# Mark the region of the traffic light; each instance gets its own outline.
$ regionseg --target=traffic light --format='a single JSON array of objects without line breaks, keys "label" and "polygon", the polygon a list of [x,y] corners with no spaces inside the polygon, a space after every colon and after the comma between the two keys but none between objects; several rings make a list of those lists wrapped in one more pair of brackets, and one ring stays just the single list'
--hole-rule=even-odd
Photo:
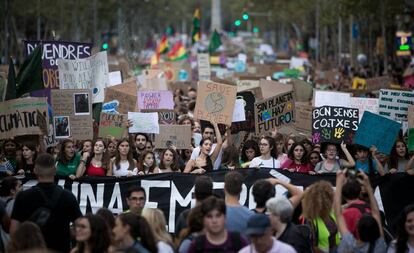
[{"label": "traffic light", "polygon": [[259,28],[258,27],[254,27],[253,30],[254,33],[258,33],[259,32]]},{"label": "traffic light", "polygon": [[235,26],[240,26],[241,25],[241,21],[238,19],[234,22]]},{"label": "traffic light", "polygon": [[243,20],[248,20],[249,18],[249,16],[247,12],[244,12],[242,16]]},{"label": "traffic light", "polygon": [[102,44],[102,48],[103,50],[107,50],[109,48],[109,44],[106,42]]}]

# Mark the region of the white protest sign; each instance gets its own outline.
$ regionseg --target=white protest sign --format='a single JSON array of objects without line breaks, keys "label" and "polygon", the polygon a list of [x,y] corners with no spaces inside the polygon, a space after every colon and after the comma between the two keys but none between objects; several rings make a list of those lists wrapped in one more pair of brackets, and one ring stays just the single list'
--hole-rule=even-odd
[{"label": "white protest sign", "polygon": [[109,72],[109,85],[108,87],[120,84],[122,84],[123,80],[122,82],[122,76],[121,71],[116,71],[112,72]]},{"label": "white protest sign", "polygon": [[359,109],[359,121],[361,121],[364,111],[368,111],[373,113],[378,114],[378,109],[379,99],[375,98],[369,98],[355,97],[351,97],[350,100],[350,107]]},{"label": "white protest sign", "polygon": [[412,91],[393,90],[387,89],[381,89],[379,99],[379,115],[386,117],[392,120],[399,121],[408,121],[408,106],[414,105],[414,92]]},{"label": "white protest sign", "polygon": [[232,122],[241,122],[246,120],[244,106],[245,108],[244,100],[242,99],[236,99],[235,105],[233,113]]},{"label": "white protest sign", "polygon": [[148,113],[132,112],[128,112],[128,120],[132,121],[133,126],[129,128],[129,133],[152,133],[159,134],[160,132],[159,124],[158,119],[158,112]]},{"label": "white protest sign", "polygon": [[343,107],[350,107],[350,103],[351,93],[338,92],[326,91],[315,90],[314,93],[314,107],[330,106]]},{"label": "white protest sign", "polygon": [[60,89],[91,89],[92,93],[92,103],[99,103],[104,101],[104,88],[109,87],[109,73],[107,59],[107,51],[102,51],[90,57],[83,59],[74,60],[58,59]]},{"label": "white protest sign", "polygon": [[211,78],[210,58],[209,54],[204,54],[199,53],[197,56],[198,74],[199,80],[210,80]]}]

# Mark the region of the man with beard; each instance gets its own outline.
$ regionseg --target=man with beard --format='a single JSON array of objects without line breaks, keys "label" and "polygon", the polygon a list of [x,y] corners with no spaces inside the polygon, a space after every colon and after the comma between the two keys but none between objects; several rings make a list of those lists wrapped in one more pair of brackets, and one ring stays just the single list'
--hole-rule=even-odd
[{"label": "man with beard", "polygon": [[139,156],[143,153],[142,152],[146,150],[146,144],[149,139],[148,135],[144,133],[137,133],[135,136],[135,149],[133,152],[133,158],[137,161],[139,160]]}]

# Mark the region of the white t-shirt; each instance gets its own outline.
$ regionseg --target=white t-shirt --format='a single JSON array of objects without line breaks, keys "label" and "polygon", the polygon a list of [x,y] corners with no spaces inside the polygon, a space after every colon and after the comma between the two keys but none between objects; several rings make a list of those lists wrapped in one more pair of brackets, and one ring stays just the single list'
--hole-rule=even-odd
[{"label": "white t-shirt", "polygon": [[171,245],[167,244],[166,242],[160,241],[157,244],[157,246],[158,252],[167,253],[174,253],[174,251]]},{"label": "white t-shirt", "polygon": [[[220,168],[222,158],[223,148],[221,148],[221,149],[214,164],[214,170],[216,170]],[[192,160],[196,160],[199,157],[200,153],[200,147],[196,147],[195,149],[194,147],[192,154],[191,153],[191,158]],[[217,144],[215,142],[212,146],[212,148],[209,155],[211,156],[211,155],[214,151],[215,148]]]},{"label": "white t-shirt", "polygon": [[266,160],[261,159],[260,156],[258,157],[253,158],[249,166],[249,168],[258,168],[256,167],[265,168],[276,168],[276,169],[281,167],[280,161],[272,157],[270,159]]},{"label": "white t-shirt", "polygon": [[[395,253],[396,251],[396,241],[392,241],[394,242],[390,243],[389,247],[387,251],[387,253]],[[407,253],[414,253],[414,247],[412,247],[407,241],[407,245],[408,249]]]},{"label": "white t-shirt", "polygon": [[[273,243],[272,248],[266,253],[296,253],[296,250],[291,246],[290,245],[277,240],[276,238],[272,237],[273,241]],[[251,244],[243,248],[238,252],[240,253],[257,253],[257,252],[253,244]]]},{"label": "white t-shirt", "polygon": [[131,171],[127,168],[129,168],[129,163],[126,159],[125,161],[120,161],[120,168],[118,169],[114,160],[113,167],[113,172],[112,170],[113,175],[117,177],[128,176],[128,173],[131,172],[132,172],[132,175],[137,175],[138,170],[135,167],[133,171]]}]

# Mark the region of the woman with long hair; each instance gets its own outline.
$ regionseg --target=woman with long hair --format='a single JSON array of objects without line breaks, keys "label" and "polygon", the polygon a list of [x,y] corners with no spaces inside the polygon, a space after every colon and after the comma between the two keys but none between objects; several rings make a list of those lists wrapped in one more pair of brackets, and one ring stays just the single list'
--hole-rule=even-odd
[{"label": "woman with long hair", "polygon": [[137,167],[138,169],[138,175],[146,175],[156,173],[158,173],[158,169],[156,165],[155,157],[155,153],[152,151],[145,151],[140,155]]},{"label": "woman with long hair", "polygon": [[304,173],[315,174],[308,160],[307,152],[303,144],[301,143],[294,143],[288,153],[288,159],[280,166],[284,169],[286,169],[291,172],[295,172]]},{"label": "woman with long hair", "polygon": [[338,153],[337,146],[334,144],[330,143],[326,143],[324,147],[325,159],[317,164],[314,169],[316,173],[320,174],[325,173],[336,173],[339,169],[354,167],[355,165],[355,161],[350,153],[347,148],[345,143],[342,142],[340,146],[346,157],[346,160],[338,158]]},{"label": "woman with long hair", "polygon": [[310,152],[309,157],[308,159],[310,164],[312,168],[313,171],[315,167],[321,160],[321,156],[319,151],[315,150],[314,150]]},{"label": "woman with long hair", "polygon": [[168,149],[164,149],[160,156],[160,161],[158,170],[154,170],[158,173],[179,172],[180,172],[179,166],[178,155],[176,151],[172,148],[166,148]]},{"label": "woman with long hair", "polygon": [[274,138],[267,136],[265,136],[260,139],[259,148],[260,146],[260,156],[254,158],[251,162],[249,166],[251,168],[280,168],[280,161],[276,159],[277,155],[276,147],[275,143]]},{"label": "woman with long hair", "polygon": [[115,226],[112,231],[116,248],[122,250],[125,252],[129,249],[133,249],[139,252],[145,253],[147,252],[154,253],[158,252],[154,237],[149,224],[144,217],[131,213],[122,213],[117,216],[115,222]]},{"label": "woman with long hair", "polygon": [[220,169],[230,169],[232,170],[241,168],[240,162],[240,158],[238,149],[232,144],[223,149],[222,161],[221,164]]},{"label": "woman with long hair", "polygon": [[120,140],[117,145],[117,151],[114,159],[111,160],[108,172],[107,171],[107,176],[117,176],[115,177],[130,176],[137,175],[138,171],[136,167],[136,162],[134,158],[133,160],[132,149],[128,139],[124,139]]},{"label": "woman with long hair", "polygon": [[290,149],[286,149],[285,144],[285,137],[284,135],[280,133],[276,133],[275,137],[274,137],[276,149],[276,154],[275,158],[282,164],[288,159],[287,152]]},{"label": "woman with long hair", "polygon": [[223,143],[222,136],[218,128],[218,124],[213,121],[212,124],[217,138],[217,142],[213,152],[210,156],[209,154],[213,146],[213,141],[209,138],[203,138],[200,143],[200,155],[195,159],[191,159],[188,161],[184,171],[184,173],[202,174],[208,171],[212,171],[214,167],[214,164],[220,153]]},{"label": "woman with long hair", "polygon": [[106,144],[104,140],[98,137],[93,144],[93,148],[92,153],[86,151],[83,153],[81,161],[77,169],[76,177],[80,177],[86,174],[88,176],[106,176],[109,167],[110,159],[106,149]]},{"label": "woman with long hair", "polygon": [[173,242],[171,236],[166,229],[166,222],[165,217],[163,213],[160,209],[147,208],[143,210],[142,215],[148,222],[152,231],[158,248],[158,252],[169,253],[174,253]]},{"label": "woman with long hair", "polygon": [[242,168],[246,168],[249,167],[250,163],[255,157],[259,156],[260,152],[258,143],[254,140],[246,140],[248,141],[244,142],[241,152],[241,161],[242,165],[241,166]]},{"label": "woman with long hair", "polygon": [[389,159],[389,173],[393,174],[394,173],[401,173],[406,171],[406,168],[410,159],[409,157],[408,150],[407,146],[405,142],[401,140],[397,140],[394,145],[391,151],[391,153]]},{"label": "woman with long hair", "polygon": [[387,253],[410,253],[414,252],[414,203],[405,207],[400,216],[397,228],[396,235],[396,240],[391,243]]},{"label": "woman with long hair", "polygon": [[22,154],[19,163],[19,169],[17,173],[17,174],[21,175],[28,174],[33,174],[34,172],[34,164],[38,154],[36,144],[31,142],[27,142],[22,145]]},{"label": "woman with long hair", "polygon": [[56,174],[59,176],[67,176],[71,179],[75,179],[76,177],[76,171],[80,163],[80,154],[76,152],[75,151],[75,146],[73,141],[69,139],[66,139],[62,142],[59,154],[57,158],[56,166],[57,170]]},{"label": "woman with long hair", "polygon": [[111,233],[107,223],[106,223],[104,219],[97,215],[91,214],[86,214],[86,215],[77,219],[75,226],[75,237],[77,244],[75,248],[71,250],[71,253],[107,253],[111,243]]},{"label": "woman with long hair", "polygon": [[335,216],[332,209],[334,196],[332,185],[326,181],[322,180],[313,184],[306,189],[302,203],[303,216],[310,227],[313,240],[313,252],[334,252],[339,243],[339,235]]},{"label": "woman with long hair", "polygon": [[109,139],[107,146],[107,149],[108,155],[110,158],[111,159],[115,157],[117,148],[117,143],[116,139]]},{"label": "woman with long hair", "polygon": [[37,224],[32,222],[26,221],[19,225],[19,226],[15,232],[11,236],[10,242],[8,246],[7,252],[12,253],[22,252],[26,252],[30,250],[39,250],[39,252],[47,252],[47,249],[45,241],[41,231]]}]

